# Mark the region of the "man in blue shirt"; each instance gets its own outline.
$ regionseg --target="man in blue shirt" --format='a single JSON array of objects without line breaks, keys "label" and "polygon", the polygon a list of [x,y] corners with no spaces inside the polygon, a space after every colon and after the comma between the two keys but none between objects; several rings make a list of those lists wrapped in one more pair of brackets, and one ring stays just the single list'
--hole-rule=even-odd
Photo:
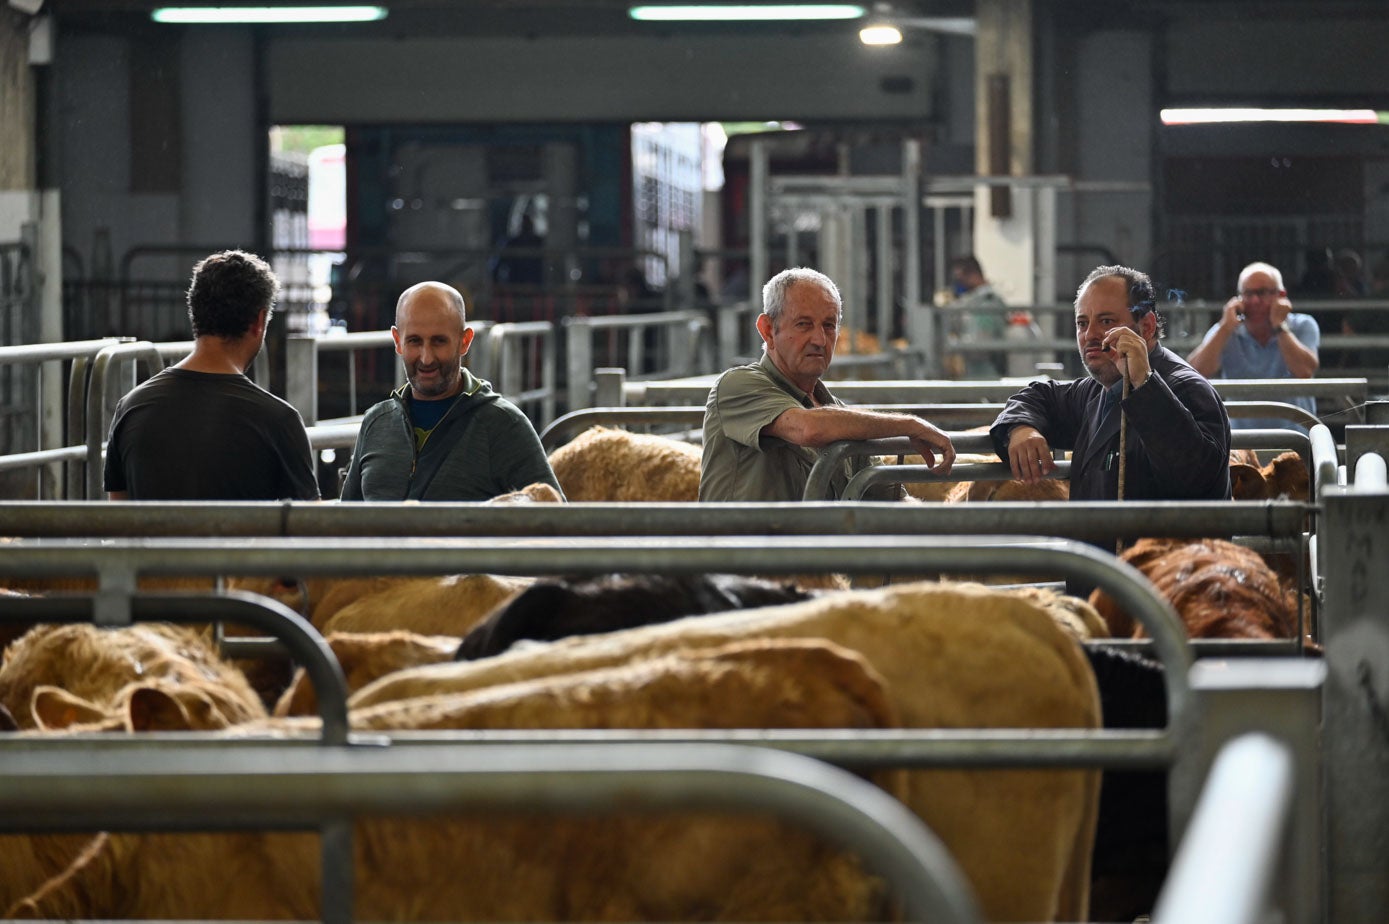
[{"label": "man in blue shirt", "polygon": [[[1318,350],[1321,335],[1316,320],[1309,315],[1292,312],[1280,270],[1266,263],[1256,262],[1245,267],[1239,277],[1239,293],[1225,304],[1221,319],[1209,329],[1202,342],[1188,357],[1191,366],[1209,378],[1256,379],[1311,378],[1319,367]],[[1231,428],[1254,429],[1304,428],[1278,418],[1231,420]],[[1315,399],[1309,396],[1291,396],[1283,400],[1316,414]]]}]

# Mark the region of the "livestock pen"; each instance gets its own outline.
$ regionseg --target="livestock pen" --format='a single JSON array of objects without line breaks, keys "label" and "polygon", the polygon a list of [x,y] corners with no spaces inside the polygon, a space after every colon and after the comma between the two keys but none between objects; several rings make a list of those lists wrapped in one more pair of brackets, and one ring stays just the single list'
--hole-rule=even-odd
[{"label": "livestock pen", "polygon": [[[809,753],[857,765],[874,762],[1008,766],[1022,762],[1050,766],[1172,766],[1173,806],[1178,831],[1210,754],[1189,736],[1213,726],[1210,717],[1196,722],[1185,673],[1190,657],[1162,603],[1157,603],[1140,578],[1091,548],[1052,541],[1022,540],[999,547],[997,539],[929,538],[912,532],[942,532],[925,512],[879,505],[783,505],[786,509],[672,506],[668,517],[696,536],[674,539],[644,506],[641,517],[603,505],[494,509],[462,505],[432,505],[427,509],[372,505],[250,504],[201,509],[201,529],[226,535],[247,530],[250,517],[261,522],[249,531],[298,539],[20,540],[0,555],[0,571],[7,573],[103,573],[102,621],[116,621],[134,572],[349,573],[451,569],[461,558],[477,569],[501,572],[606,571],[626,563],[652,571],[839,570],[921,569],[1012,570],[1032,562],[1045,569],[1080,574],[1109,587],[1143,614],[1167,664],[1171,725],[1162,732],[985,734],[922,732],[859,734],[806,745]],[[19,526],[26,507],[33,513],[27,532],[55,532],[65,517],[82,519],[78,534],[187,532],[186,505],[7,505],[4,520]],[[646,541],[587,538],[512,540],[506,534],[557,536],[575,532],[584,519],[605,519],[618,531],[629,533],[645,522]],[[1274,505],[1273,512],[1248,510],[1249,531],[1276,519],[1286,531],[1300,529],[1300,505]],[[801,537],[721,538],[704,533],[747,533],[751,519],[763,522],[759,532],[800,527]],[[404,535],[470,534],[474,539],[420,538],[409,543],[409,552],[382,538],[394,532]],[[1256,718],[1286,723],[1309,714],[1297,709],[1257,710]],[[377,538],[333,541],[305,538],[305,532],[334,535],[371,532]],[[1140,512],[1121,504],[1111,512],[1120,519]],[[28,604],[5,600],[5,612],[16,613]],[[828,539],[835,532],[882,533]],[[137,594],[132,612],[141,613],[146,597]],[[90,615],[92,603],[77,601],[73,607]],[[1293,841],[1314,848],[1315,835]],[[1200,702],[1222,697],[1201,691]],[[1292,684],[1305,693],[1306,676]],[[1304,760],[1311,746],[1296,749]],[[1139,529],[1135,519],[1122,528]]]}]

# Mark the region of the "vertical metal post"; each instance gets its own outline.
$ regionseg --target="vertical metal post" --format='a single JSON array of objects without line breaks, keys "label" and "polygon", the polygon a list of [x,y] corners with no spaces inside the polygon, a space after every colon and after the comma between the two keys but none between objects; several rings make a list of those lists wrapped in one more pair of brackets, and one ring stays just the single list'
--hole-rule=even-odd
[{"label": "vertical metal post", "polygon": [[342,819],[322,825],[320,832],[321,878],[321,899],[320,918],[323,924],[352,924],[354,900],[354,872],[353,827],[350,819]]},{"label": "vertical metal post", "polygon": [[1347,483],[1352,483],[1355,479],[1355,473],[1360,457],[1367,453],[1373,453],[1389,459],[1389,426],[1347,425],[1345,429],[1345,456],[1344,461],[1347,474]]},{"label": "vertical metal post", "polygon": [[875,210],[876,222],[875,283],[876,293],[877,331],[882,347],[886,350],[894,332],[893,327],[894,288],[893,284],[894,244],[892,237],[892,209],[880,204]]},{"label": "vertical metal post", "polygon": [[911,346],[922,358],[925,376],[932,378],[939,374],[939,359],[936,348],[935,315],[934,305],[923,304],[921,292],[920,210],[921,206],[920,182],[921,162],[920,142],[906,139],[903,143],[902,157],[903,228],[902,297],[907,318],[905,331]]},{"label": "vertical metal post", "polygon": [[679,263],[675,280],[678,297],[678,308],[692,308],[695,304],[695,286],[700,268],[698,259],[695,253],[693,233],[688,229],[680,229],[678,233]]},{"label": "vertical metal post", "polygon": [[[314,335],[291,334],[286,337],[285,359],[286,381],[286,395],[288,402],[298,410],[306,426],[312,426],[318,423],[318,348],[317,339]],[[349,411],[355,413],[355,403]]]},{"label": "vertical metal post", "polygon": [[594,407],[621,407],[625,405],[624,385],[627,371],[619,367],[602,367],[594,370]]},{"label": "vertical metal post", "polygon": [[1328,902],[1323,921],[1381,921],[1389,904],[1389,878],[1384,872],[1389,846],[1389,567],[1389,492],[1367,493],[1332,487],[1323,490],[1319,537],[1326,580],[1322,619],[1328,674],[1322,709],[1324,748],[1327,863],[1329,874]]},{"label": "vertical metal post", "polygon": [[[78,445],[86,442],[85,414],[87,406],[88,375],[90,363],[88,357],[73,358],[69,376],[67,399],[66,445]],[[86,482],[85,468],[83,463],[73,461],[66,464],[65,488],[61,498],[67,500],[79,500],[85,497],[84,487]]]},{"label": "vertical metal post", "polygon": [[764,140],[751,141],[749,153],[749,249],[750,297],[760,307],[760,287],[767,281],[769,269],[767,227],[769,168],[769,157]]},{"label": "vertical metal post", "polygon": [[581,317],[565,317],[563,321],[565,332],[567,367],[567,390],[568,410],[572,411],[590,406],[589,386],[593,368],[592,327]]},{"label": "vertical metal post", "polygon": [[1319,660],[1263,659],[1201,660],[1192,667],[1190,678],[1201,722],[1188,730],[1169,775],[1170,840],[1174,848],[1186,828],[1201,788],[1219,751],[1230,740],[1251,731],[1263,731],[1288,744],[1294,755],[1295,795],[1275,897],[1288,924],[1316,924],[1321,921],[1325,876],[1322,844],[1320,756],[1320,699],[1326,678],[1326,665]]}]

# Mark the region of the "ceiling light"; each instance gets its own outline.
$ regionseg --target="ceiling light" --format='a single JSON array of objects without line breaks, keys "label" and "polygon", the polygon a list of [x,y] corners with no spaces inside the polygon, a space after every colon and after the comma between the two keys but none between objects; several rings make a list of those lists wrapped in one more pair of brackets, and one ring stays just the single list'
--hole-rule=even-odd
[{"label": "ceiling light", "polygon": [[339,6],[183,7],[156,8],[151,15],[156,22],[184,24],[281,23],[365,22],[383,19],[388,13],[383,6]]},{"label": "ceiling light", "polygon": [[1374,110],[1287,109],[1231,108],[1211,108],[1207,109],[1163,109],[1160,113],[1162,123],[1166,125],[1226,123],[1235,122],[1333,122],[1359,124],[1376,124],[1386,121],[1385,115]]},{"label": "ceiling light", "polygon": [[889,24],[874,24],[861,29],[859,33],[860,40],[863,44],[872,46],[893,45],[900,44],[902,40],[902,33],[896,26]]},{"label": "ceiling light", "polygon": [[633,20],[659,22],[686,21],[789,21],[857,19],[865,14],[864,6],[849,4],[778,4],[756,5],[700,4],[675,6],[665,5],[633,6],[629,10],[629,15]]}]

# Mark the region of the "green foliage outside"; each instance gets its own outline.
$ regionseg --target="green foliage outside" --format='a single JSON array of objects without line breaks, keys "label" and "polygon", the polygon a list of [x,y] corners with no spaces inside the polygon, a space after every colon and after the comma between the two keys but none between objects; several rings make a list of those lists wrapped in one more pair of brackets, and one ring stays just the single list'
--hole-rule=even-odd
[{"label": "green foliage outside", "polygon": [[343,126],[311,125],[298,125],[294,126],[276,126],[271,129],[271,151],[300,153],[306,155],[316,148],[323,146],[344,143],[345,132]]}]

